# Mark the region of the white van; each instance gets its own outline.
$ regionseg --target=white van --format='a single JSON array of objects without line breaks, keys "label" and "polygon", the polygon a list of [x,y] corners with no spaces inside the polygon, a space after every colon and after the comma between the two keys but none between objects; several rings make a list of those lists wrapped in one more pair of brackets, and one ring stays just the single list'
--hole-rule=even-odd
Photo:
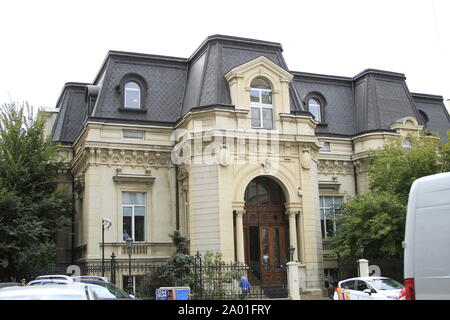
[{"label": "white van", "polygon": [[414,300],[429,299],[437,300],[450,299],[450,172],[418,178],[412,185],[409,196],[406,223],[404,247],[404,273],[406,293],[406,299]]}]

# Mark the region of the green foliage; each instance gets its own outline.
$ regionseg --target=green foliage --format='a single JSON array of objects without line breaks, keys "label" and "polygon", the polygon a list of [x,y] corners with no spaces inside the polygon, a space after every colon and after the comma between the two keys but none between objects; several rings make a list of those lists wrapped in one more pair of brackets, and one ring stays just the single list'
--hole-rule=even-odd
[{"label": "green foliage", "polygon": [[400,256],[402,252],[401,243],[404,236],[404,228],[406,207],[395,195],[384,192],[370,192],[358,195],[352,198],[346,203],[343,206],[342,214],[336,218],[337,230],[334,240],[335,251],[342,257],[351,258],[356,258],[360,257],[359,246],[364,244],[365,248],[364,256],[373,258],[394,257]]},{"label": "green foliage", "polygon": [[7,104],[0,109],[0,259],[0,278],[7,280],[20,274],[24,275],[31,268],[38,266],[45,267],[55,262],[55,237],[57,232],[65,229],[70,224],[71,200],[66,188],[58,188],[57,180],[60,171],[65,166],[62,162],[56,161],[56,146],[44,136],[44,119],[34,119],[30,108],[26,105]]},{"label": "green foliage", "polygon": [[189,255],[189,249],[186,237],[182,236],[178,230],[177,230],[168,236],[170,236],[175,247],[175,251],[166,263],[155,268],[151,273],[147,275],[143,289],[144,292],[140,293],[139,296],[146,296],[154,294],[155,290],[161,287],[174,286],[192,286],[193,280],[193,276],[191,272],[191,267],[194,260],[193,256]]},{"label": "green foliage", "polygon": [[227,297],[227,293],[234,290],[234,283],[239,280],[242,275],[240,268],[228,268],[222,259],[222,253],[210,251],[206,251],[203,257],[202,267],[203,271],[202,278],[203,276],[203,298],[208,299],[223,299]]},{"label": "green foliage", "polygon": [[[341,258],[360,258],[359,245],[365,245],[365,251],[364,256],[371,258],[401,257],[404,253],[401,244],[404,237],[404,230],[408,197],[412,183],[418,178],[450,170],[450,142],[442,144],[438,138],[428,135],[422,135],[417,137],[409,137],[412,146],[406,148],[398,141],[393,141],[387,144],[382,148],[369,153],[369,184],[370,192],[350,198],[348,202],[344,204],[340,216],[336,217],[337,230],[334,240],[334,250]],[[447,134],[450,140],[450,129]]]},{"label": "green foliage", "polygon": [[403,147],[399,141],[392,141],[380,149],[372,151],[369,155],[369,172],[370,182],[369,186],[371,191],[385,191],[397,195],[401,201],[406,202],[408,198],[409,191],[412,184],[415,180],[421,177],[434,174],[445,171],[445,165],[442,151],[444,147],[438,138],[422,135],[418,137],[408,137],[411,142],[411,147],[407,148]]}]

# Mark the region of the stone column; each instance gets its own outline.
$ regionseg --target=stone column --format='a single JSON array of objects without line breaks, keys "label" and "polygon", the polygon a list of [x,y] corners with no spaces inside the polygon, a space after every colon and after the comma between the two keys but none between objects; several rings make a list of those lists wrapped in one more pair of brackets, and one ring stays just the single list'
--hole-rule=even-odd
[{"label": "stone column", "polygon": [[296,217],[298,213],[299,215],[299,211],[287,211],[286,214],[289,218],[289,244],[290,248],[291,246],[295,248],[294,254],[293,257],[294,261],[298,261],[298,254],[299,250],[297,240],[297,228]]},{"label": "stone column", "polygon": [[236,210],[236,254],[237,262],[244,264],[245,263],[244,246],[244,238],[243,221],[243,217],[245,213],[245,210]]}]

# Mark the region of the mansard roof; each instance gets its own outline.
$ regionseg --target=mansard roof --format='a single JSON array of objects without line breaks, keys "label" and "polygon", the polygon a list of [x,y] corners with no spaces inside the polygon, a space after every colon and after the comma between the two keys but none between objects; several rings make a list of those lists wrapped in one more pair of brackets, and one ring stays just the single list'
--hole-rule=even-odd
[{"label": "mansard roof", "polygon": [[[353,136],[363,132],[378,130],[390,130],[390,126],[398,119],[411,116],[423,124],[418,108],[427,114],[429,119],[428,128],[437,131],[442,135],[450,126],[449,116],[440,96],[411,94],[407,87],[405,74],[372,69],[367,69],[353,77],[345,77],[290,71],[283,57],[281,43],[220,35],[208,36],[189,58],[185,58],[116,51],[109,51],[92,84],[66,84],[56,106],[60,111],[53,130],[53,140],[70,143],[75,140],[86,120],[93,121],[150,124],[173,127],[183,116],[192,111],[211,107],[233,109],[228,84],[225,76],[230,70],[260,57],[264,57],[294,76],[289,88],[291,113],[302,113],[307,112],[305,99],[314,95],[320,95],[326,103],[324,110],[325,122],[317,126],[316,133],[320,135],[334,135]],[[120,82],[127,77],[139,77],[146,88],[143,110],[133,111],[121,109]]]}]

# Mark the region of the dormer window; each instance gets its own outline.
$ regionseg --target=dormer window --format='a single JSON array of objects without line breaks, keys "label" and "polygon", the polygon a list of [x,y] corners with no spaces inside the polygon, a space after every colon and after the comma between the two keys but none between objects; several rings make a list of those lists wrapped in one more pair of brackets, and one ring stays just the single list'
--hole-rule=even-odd
[{"label": "dormer window", "polygon": [[133,81],[130,81],[125,84],[124,91],[124,108],[135,109],[140,109],[141,107],[141,89],[138,83],[137,83]]},{"label": "dormer window", "polygon": [[251,111],[251,124],[252,128],[273,129],[273,116],[272,95],[272,91],[271,86],[269,82],[263,78],[257,76],[251,83],[250,97]]},{"label": "dormer window", "polygon": [[322,122],[321,109],[321,105],[318,99],[314,98],[310,98],[308,101],[308,108],[309,112],[313,115],[314,119],[319,122]]}]

